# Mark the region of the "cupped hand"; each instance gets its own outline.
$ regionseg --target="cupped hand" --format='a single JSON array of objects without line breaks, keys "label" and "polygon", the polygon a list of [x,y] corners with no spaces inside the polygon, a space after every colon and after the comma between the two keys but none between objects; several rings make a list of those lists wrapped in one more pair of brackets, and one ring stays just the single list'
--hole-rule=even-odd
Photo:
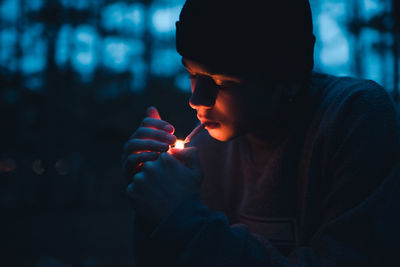
[{"label": "cupped hand", "polygon": [[154,107],[149,107],[147,110],[147,115],[143,120],[141,124],[125,144],[123,149],[122,162],[124,170],[130,182],[133,175],[139,171],[144,162],[156,160],[161,152],[166,152],[169,148],[169,146],[175,143],[176,137],[173,135],[174,131],[174,127],[166,121],[161,120],[158,110]]},{"label": "cupped hand", "polygon": [[157,160],[145,162],[140,172],[134,175],[133,182],[129,185],[127,190],[128,194],[133,201],[132,202],[137,215],[140,219],[146,222],[150,229],[154,229],[157,224],[165,217],[182,201],[187,197],[200,191],[202,177],[202,173],[197,154],[197,148],[191,147],[180,150],[172,148],[171,153],[161,153]]}]

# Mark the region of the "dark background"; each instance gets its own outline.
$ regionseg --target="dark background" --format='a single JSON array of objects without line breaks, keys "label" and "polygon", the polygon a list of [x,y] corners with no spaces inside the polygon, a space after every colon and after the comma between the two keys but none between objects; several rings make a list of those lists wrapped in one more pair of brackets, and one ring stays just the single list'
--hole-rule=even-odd
[{"label": "dark background", "polygon": [[[187,104],[190,90],[188,77],[175,50],[174,25],[183,4],[183,0],[112,1],[98,0],[2,0],[0,4],[0,194],[1,219],[0,236],[1,249],[0,266],[131,266],[130,213],[120,161],[123,144],[140,123],[149,104],[158,107],[163,118],[175,125],[177,138],[182,138],[196,125],[195,114]],[[316,70],[338,75],[348,75],[375,80],[387,89],[394,99],[398,101],[399,79],[399,0],[311,0],[317,41],[315,54]]]}]

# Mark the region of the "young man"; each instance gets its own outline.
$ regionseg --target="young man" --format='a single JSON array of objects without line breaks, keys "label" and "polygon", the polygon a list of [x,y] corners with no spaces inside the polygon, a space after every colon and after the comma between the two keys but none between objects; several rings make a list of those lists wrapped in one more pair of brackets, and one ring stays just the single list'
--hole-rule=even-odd
[{"label": "young man", "polygon": [[260,1],[188,0],[183,7],[177,26],[177,49],[191,77],[192,95],[189,103],[197,112],[198,118],[207,128],[193,140],[189,148],[166,152],[175,139],[173,126],[162,120],[154,107],[149,108],[147,117],[125,145],[124,164],[130,174],[131,184],[127,187],[135,209],[134,228],[134,251],[138,266],[384,266],[397,258],[400,220],[397,210],[399,198],[395,193],[399,186],[397,162],[399,136],[397,130],[395,108],[386,91],[374,82],[351,78],[341,78],[312,72],[314,39],[310,8],[307,0],[289,0],[264,3]]}]

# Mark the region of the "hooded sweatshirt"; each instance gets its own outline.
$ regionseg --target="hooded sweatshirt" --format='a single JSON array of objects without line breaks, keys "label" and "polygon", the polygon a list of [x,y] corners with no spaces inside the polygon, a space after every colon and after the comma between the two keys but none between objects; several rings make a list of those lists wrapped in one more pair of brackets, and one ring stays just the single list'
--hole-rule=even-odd
[{"label": "hooded sweatshirt", "polygon": [[133,219],[134,254],[137,266],[400,266],[398,258],[400,234],[400,166],[398,158],[399,138],[395,107],[387,92],[373,81],[313,73],[310,85],[291,117],[277,133],[275,137],[256,144],[245,135],[226,142],[215,141],[205,130],[193,140],[192,145],[197,147],[204,175],[200,192],[185,199],[151,232],[147,232],[143,223],[134,214]]}]

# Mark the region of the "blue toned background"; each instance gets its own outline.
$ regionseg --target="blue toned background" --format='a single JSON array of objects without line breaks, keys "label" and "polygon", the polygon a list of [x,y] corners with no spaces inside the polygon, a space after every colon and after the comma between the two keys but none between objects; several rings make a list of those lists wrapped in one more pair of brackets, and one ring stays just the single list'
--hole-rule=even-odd
[{"label": "blue toned background", "polygon": [[[0,8],[0,207],[5,211],[0,229],[2,250],[5,256],[0,259],[0,266],[127,266],[131,265],[130,214],[120,162],[123,144],[140,123],[147,106],[156,105],[164,118],[175,125],[177,137],[183,138],[196,123],[194,113],[187,104],[190,91],[190,82],[175,50],[174,29],[183,0],[144,0],[140,1],[92,0],[1,0]],[[383,85],[394,98],[398,100],[399,78],[399,0],[311,0],[317,41],[315,54],[316,70],[339,75],[348,75],[372,79]]]}]

